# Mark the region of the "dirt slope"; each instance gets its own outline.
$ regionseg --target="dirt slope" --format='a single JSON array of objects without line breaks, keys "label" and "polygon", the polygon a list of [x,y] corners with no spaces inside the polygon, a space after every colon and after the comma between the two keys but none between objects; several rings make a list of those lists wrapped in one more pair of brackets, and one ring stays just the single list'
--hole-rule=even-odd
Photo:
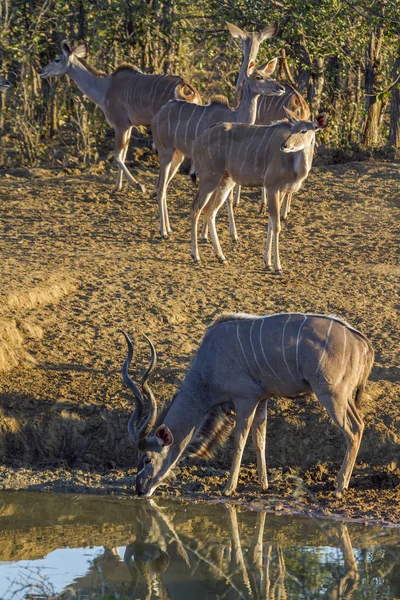
[{"label": "dirt slope", "polygon": [[[368,335],[377,353],[364,410],[366,425],[355,480],[359,489],[390,490],[398,494],[399,474],[400,409],[398,395],[398,324],[395,305],[399,279],[397,211],[399,196],[399,164],[371,162],[315,168],[302,189],[294,198],[292,211],[281,235],[282,278],[265,272],[262,258],[267,218],[258,216],[258,190],[246,190],[236,214],[240,243],[234,247],[230,242],[225,208],[221,210],[218,225],[221,243],[229,262],[222,266],[215,259],[210,245],[201,247],[202,265],[195,268],[190,257],[188,216],[194,190],[188,178],[178,175],[169,192],[170,215],[174,232],[166,242],[159,239],[156,202],[129,188],[117,196],[109,196],[116,172],[61,173],[41,170],[32,177],[1,177],[0,396],[0,458],[5,465],[39,467],[58,465],[103,469],[133,465],[134,454],[125,431],[131,408],[130,396],[122,387],[120,369],[126,352],[118,328],[149,334],[157,347],[160,362],[152,385],[160,402],[170,397],[182,378],[208,324],[220,311],[243,311],[261,314],[282,311],[335,313]],[[268,434],[268,461],[271,468],[320,468],[331,472],[339,463],[344,452],[343,439],[314,399],[271,401]],[[140,375],[149,358],[146,344],[139,339],[135,374]],[[154,187],[157,171],[143,169],[138,175],[149,191]],[[214,466],[226,468],[226,451]],[[245,462],[254,461],[251,449]]]}]

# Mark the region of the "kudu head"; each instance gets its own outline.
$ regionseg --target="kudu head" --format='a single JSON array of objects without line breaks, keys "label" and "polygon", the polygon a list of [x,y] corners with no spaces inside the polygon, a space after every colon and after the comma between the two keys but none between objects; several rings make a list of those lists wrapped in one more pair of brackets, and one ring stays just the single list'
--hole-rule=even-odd
[{"label": "kudu head", "polygon": [[275,58],[259,69],[255,68],[255,63],[251,61],[244,79],[247,81],[252,92],[269,96],[273,96],[277,95],[280,96],[285,93],[285,87],[270,78],[275,70],[278,60],[279,59]]},{"label": "kudu head", "polygon": [[[167,424],[161,424],[153,430],[157,417],[157,406],[155,398],[148,384],[148,380],[156,365],[157,358],[155,349],[151,341],[145,336],[150,346],[151,352],[151,358],[150,365],[142,377],[141,386],[142,392],[129,376],[128,369],[133,356],[133,345],[128,335],[121,330],[126,340],[128,348],[127,356],[122,369],[122,373],[125,384],[130,388],[133,393],[135,404],[135,409],[129,420],[128,429],[132,441],[138,450],[136,489],[139,496],[150,496],[154,490],[166,476],[176,457],[170,449],[173,443],[173,436]],[[143,395],[148,403],[148,413],[144,416],[144,400]]]},{"label": "kudu head", "polygon": [[324,129],[328,123],[328,119],[326,114],[322,113],[317,116],[314,121],[310,121],[300,120],[296,114],[285,107],[285,111],[287,115],[291,129],[290,135],[288,137],[281,145],[280,150],[285,153],[296,152],[303,150],[310,145],[315,136],[315,132],[320,129]]},{"label": "kudu head", "polygon": [[70,44],[65,39],[61,44],[61,54],[59,55],[39,72],[39,76],[42,78],[61,76],[68,73],[72,66],[81,58],[86,58],[88,51],[88,47],[85,43],[80,45],[73,50]]},{"label": "kudu head", "polygon": [[4,91],[10,88],[11,86],[11,85],[4,77],[0,76],[0,91]]},{"label": "kudu head", "polygon": [[277,32],[277,24],[268,25],[261,32],[248,32],[241,29],[237,26],[228,22],[226,22],[228,29],[233,37],[242,41],[242,47],[244,58],[247,63],[248,64],[256,59],[260,44],[266,39],[274,37]]}]

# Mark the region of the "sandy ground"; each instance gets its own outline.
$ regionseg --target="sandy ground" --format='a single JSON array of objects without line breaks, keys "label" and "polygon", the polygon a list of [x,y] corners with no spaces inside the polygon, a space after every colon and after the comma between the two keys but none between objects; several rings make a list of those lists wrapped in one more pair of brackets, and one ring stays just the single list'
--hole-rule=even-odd
[{"label": "sandy ground", "polygon": [[[159,239],[156,201],[127,186],[118,196],[109,195],[116,175],[102,164],[86,172],[35,169],[1,176],[0,394],[0,457],[4,466],[0,473],[0,486],[4,489],[29,488],[110,493],[132,493],[134,452],[125,430],[133,402],[122,384],[120,370],[126,352],[119,327],[139,335],[133,373],[138,379],[148,361],[148,349],[140,334],[147,333],[155,343],[160,361],[153,379],[153,389],[160,403],[170,398],[181,381],[209,323],[221,311],[242,311],[260,314],[285,311],[335,313],[368,335],[376,351],[376,360],[363,409],[366,428],[350,490],[344,503],[332,499],[332,480],[344,453],[343,439],[315,399],[273,400],[269,409],[268,449],[271,489],[261,495],[256,484],[252,448],[246,452],[237,498],[271,507],[299,502],[329,512],[395,523],[400,521],[400,419],[396,298],[399,280],[397,211],[399,196],[399,163],[384,162],[356,162],[313,169],[302,190],[294,198],[292,210],[281,234],[282,277],[265,272],[262,258],[266,235],[266,218],[258,216],[258,190],[246,190],[236,214],[240,244],[231,245],[225,208],[221,210],[217,228],[228,263],[220,266],[210,245],[201,246],[201,267],[191,264],[188,214],[195,191],[188,177],[177,176],[169,192],[170,215],[174,232],[166,242]],[[219,498],[228,463],[229,447],[211,465],[182,468],[176,483],[160,490],[160,494]],[[150,192],[157,176],[151,165],[137,173]]]}]

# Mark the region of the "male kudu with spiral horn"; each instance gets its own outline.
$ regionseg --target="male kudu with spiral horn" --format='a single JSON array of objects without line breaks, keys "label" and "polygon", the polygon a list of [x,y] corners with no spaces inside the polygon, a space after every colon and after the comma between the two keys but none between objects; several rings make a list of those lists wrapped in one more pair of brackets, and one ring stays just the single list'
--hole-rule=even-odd
[{"label": "male kudu with spiral horn", "polygon": [[[342,432],[346,443],[345,457],[338,475],[336,494],[339,498],[348,486],[360,445],[364,426],[359,408],[374,359],[373,349],[365,336],[337,317],[324,315],[297,313],[283,313],[261,317],[244,314],[224,314],[217,318],[207,331],[188,373],[169,407],[163,415],[161,423],[157,424],[157,404],[148,384],[148,379],[156,364],[156,354],[153,344],[149,341],[152,354],[150,365],[142,379],[142,388],[149,404],[149,413],[143,418],[143,397],[138,387],[129,377],[128,368],[133,356],[133,345],[125,332],[128,352],[122,371],[124,380],[133,393],[135,401],[135,410],[129,421],[129,433],[139,451],[136,487],[139,495],[150,496],[177,463],[200,428],[210,410],[227,402],[233,402],[236,415],[233,464],[223,493],[230,496],[236,488],[242,455],[249,432],[258,409],[269,396],[294,397],[309,392],[313,392]],[[262,422],[256,419],[255,428]]]}]

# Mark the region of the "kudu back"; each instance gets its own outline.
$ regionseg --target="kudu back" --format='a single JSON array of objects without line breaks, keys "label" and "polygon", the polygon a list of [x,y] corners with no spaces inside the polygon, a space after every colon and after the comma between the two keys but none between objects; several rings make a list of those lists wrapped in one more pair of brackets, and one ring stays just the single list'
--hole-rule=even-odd
[{"label": "kudu back", "polygon": [[[138,449],[138,471],[136,479],[136,488],[139,495],[150,496],[165,479],[184,454],[193,438],[212,409],[227,402],[233,402],[236,416],[233,462],[224,493],[229,496],[236,488],[242,456],[250,428],[254,427],[254,434],[265,419],[265,401],[269,396],[294,397],[309,392],[314,393],[344,435],[345,455],[337,480],[336,494],[339,498],[348,486],[361,441],[364,426],[360,408],[364,391],[374,361],[374,352],[366,336],[335,316],[298,313],[281,313],[262,317],[245,314],[224,314],[217,318],[207,331],[187,375],[170,405],[157,421],[157,403],[147,381],[156,364],[156,355],[154,345],[149,340],[152,356],[150,365],[142,379],[141,390],[129,376],[128,369],[133,356],[133,347],[128,335],[124,333],[129,349],[122,371],[124,381],[133,393],[136,408],[129,421],[128,429],[132,440]],[[259,467],[265,471],[265,457],[258,457]],[[265,438],[263,434],[252,436],[255,441]],[[144,407],[144,397],[149,407],[146,415]],[[267,487],[266,471],[263,478]]]}]

